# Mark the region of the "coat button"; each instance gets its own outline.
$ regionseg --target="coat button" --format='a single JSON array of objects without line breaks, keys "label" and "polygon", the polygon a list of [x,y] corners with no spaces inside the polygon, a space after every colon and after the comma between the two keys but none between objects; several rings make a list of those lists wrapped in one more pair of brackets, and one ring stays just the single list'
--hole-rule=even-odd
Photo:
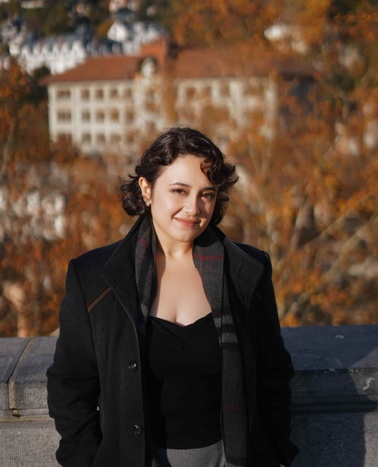
[{"label": "coat button", "polygon": [[143,430],[142,426],[137,424],[135,424],[134,427],[134,435],[138,436],[142,434]]},{"label": "coat button", "polygon": [[130,361],[128,365],[128,369],[131,371],[136,371],[137,369],[137,362],[133,360],[131,361]]}]

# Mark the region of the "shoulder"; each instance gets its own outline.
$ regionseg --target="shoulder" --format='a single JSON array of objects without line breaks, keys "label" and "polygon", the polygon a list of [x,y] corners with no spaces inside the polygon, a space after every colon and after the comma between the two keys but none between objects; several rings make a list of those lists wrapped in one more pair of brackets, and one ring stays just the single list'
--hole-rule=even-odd
[{"label": "shoulder", "polygon": [[94,269],[101,271],[103,267],[115,251],[118,249],[122,242],[121,240],[114,243],[88,251],[74,259],[75,264],[77,269],[81,271],[90,270]]},{"label": "shoulder", "polygon": [[262,264],[266,267],[270,260],[268,253],[255,247],[248,244],[241,243],[237,242],[233,243],[240,249],[251,257],[256,260]]},{"label": "shoulder", "polygon": [[258,276],[271,272],[271,262],[268,253],[251,245],[239,242],[235,242],[225,235],[223,231],[216,226],[212,227],[219,240],[223,243],[226,253],[231,265],[237,265],[238,269],[241,264],[246,264],[253,265],[253,268],[258,271]]},{"label": "shoulder", "polygon": [[247,244],[239,242],[232,242],[229,238],[225,237],[225,241],[224,243],[227,248],[233,253],[238,253],[238,254],[253,260],[256,264],[257,263],[263,267],[265,271],[271,269],[271,262],[269,254],[265,251],[257,248],[257,247]]},{"label": "shoulder", "polygon": [[67,293],[76,289],[71,289],[73,284],[78,284],[82,293],[87,306],[95,300],[99,296],[111,290],[102,276],[102,269],[106,263],[122,242],[121,240],[112,244],[91,250],[71,260],[68,270],[67,277]]},{"label": "shoulder", "polygon": [[93,269],[101,272],[104,266],[113,255],[117,255],[122,250],[135,247],[136,238],[136,234],[143,218],[139,218],[131,228],[125,237],[111,244],[94,249],[87,252],[74,259],[75,265],[79,270],[90,271]]},{"label": "shoulder", "polygon": [[236,264],[240,267],[241,263],[249,263],[254,265],[253,269],[259,271],[258,275],[260,284],[264,283],[272,277],[272,265],[270,257],[267,252],[256,247],[248,244],[238,242],[234,242],[228,239],[224,243],[228,252],[230,260],[230,264]]}]

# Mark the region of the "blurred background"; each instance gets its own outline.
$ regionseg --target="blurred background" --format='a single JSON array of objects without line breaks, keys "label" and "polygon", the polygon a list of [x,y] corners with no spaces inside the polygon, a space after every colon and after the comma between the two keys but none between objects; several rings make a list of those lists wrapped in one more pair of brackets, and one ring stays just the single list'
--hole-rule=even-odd
[{"label": "blurred background", "polygon": [[236,165],[240,177],[221,227],[233,240],[246,242],[270,252],[280,319],[283,326],[378,323],[378,85],[378,2],[374,0],[218,0],[50,1],[0,1],[0,336],[24,337],[50,334],[58,328],[58,312],[64,293],[66,267],[70,258],[123,237],[135,221],[124,213],[118,200],[118,185],[132,170],[138,157],[157,135],[170,126],[186,123],[206,133]]}]

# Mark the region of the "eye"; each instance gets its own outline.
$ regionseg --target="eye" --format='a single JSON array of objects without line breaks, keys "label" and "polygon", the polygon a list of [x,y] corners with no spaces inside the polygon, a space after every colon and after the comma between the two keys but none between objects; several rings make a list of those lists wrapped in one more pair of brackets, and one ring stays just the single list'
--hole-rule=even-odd
[{"label": "eye", "polygon": [[172,192],[177,194],[181,194],[181,195],[186,193],[185,190],[184,190],[180,188],[176,188],[172,189]]},{"label": "eye", "polygon": [[204,192],[202,196],[206,199],[209,200],[214,200],[216,196],[217,195],[213,192],[206,192],[205,194]]}]

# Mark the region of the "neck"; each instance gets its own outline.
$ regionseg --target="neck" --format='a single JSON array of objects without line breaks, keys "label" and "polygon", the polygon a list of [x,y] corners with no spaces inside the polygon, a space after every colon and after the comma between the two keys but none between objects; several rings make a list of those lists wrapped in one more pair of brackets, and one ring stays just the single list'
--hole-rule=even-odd
[{"label": "neck", "polygon": [[180,242],[169,244],[162,244],[157,238],[157,245],[156,252],[158,256],[164,256],[165,258],[178,259],[188,255],[192,255],[193,243]]}]

